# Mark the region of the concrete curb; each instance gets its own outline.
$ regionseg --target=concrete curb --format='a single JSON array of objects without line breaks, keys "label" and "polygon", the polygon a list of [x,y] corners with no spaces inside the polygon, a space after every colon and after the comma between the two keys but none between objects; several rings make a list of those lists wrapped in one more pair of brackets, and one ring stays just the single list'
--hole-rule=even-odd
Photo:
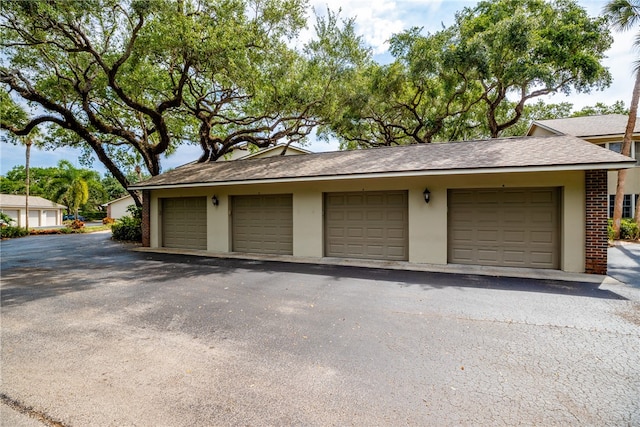
[{"label": "concrete curb", "polygon": [[280,262],[307,264],[341,266],[382,269],[472,275],[520,278],[543,280],[556,280],[560,281],[615,285],[623,283],[609,276],[580,273],[572,273],[554,270],[465,265],[455,264],[438,265],[434,264],[419,264],[400,261],[387,261],[333,258],[328,257],[316,258],[281,255],[250,254],[242,253],[222,253],[183,249],[138,247],[132,250],[140,252],[179,255],[187,255],[214,258]]}]

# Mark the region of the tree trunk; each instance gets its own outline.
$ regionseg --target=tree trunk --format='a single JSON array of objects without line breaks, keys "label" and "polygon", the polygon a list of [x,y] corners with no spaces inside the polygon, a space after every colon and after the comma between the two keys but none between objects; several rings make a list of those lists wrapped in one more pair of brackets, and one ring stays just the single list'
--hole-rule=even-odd
[{"label": "tree trunk", "polygon": [[[638,105],[640,98],[640,67],[636,72],[636,77],[633,91],[628,120],[622,145],[621,153],[629,157],[631,150],[632,138],[638,112]],[[620,224],[622,216],[622,209],[624,194],[624,185],[626,177],[626,170],[620,170],[618,173],[618,181],[616,190],[614,210],[613,221],[614,234],[616,239],[620,239]],[[638,211],[636,208],[636,223],[638,220]]]},{"label": "tree trunk", "polygon": [[32,142],[31,139],[26,139],[25,143],[26,145],[26,159],[25,166],[26,178],[25,185],[26,189],[25,206],[25,212],[26,216],[25,221],[25,227],[28,231],[29,227],[29,205],[30,183],[30,151]]}]

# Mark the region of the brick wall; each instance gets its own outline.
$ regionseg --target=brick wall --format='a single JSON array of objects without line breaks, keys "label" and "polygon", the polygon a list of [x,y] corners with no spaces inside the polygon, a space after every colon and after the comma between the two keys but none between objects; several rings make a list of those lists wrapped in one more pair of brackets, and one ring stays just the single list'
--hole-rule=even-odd
[{"label": "brick wall", "polygon": [[149,190],[143,190],[142,195],[142,247],[150,247],[150,201],[151,199]]},{"label": "brick wall", "polygon": [[592,274],[606,274],[607,270],[607,250],[608,246],[607,225],[607,170],[589,170],[585,171],[586,195],[586,235],[585,272]]}]

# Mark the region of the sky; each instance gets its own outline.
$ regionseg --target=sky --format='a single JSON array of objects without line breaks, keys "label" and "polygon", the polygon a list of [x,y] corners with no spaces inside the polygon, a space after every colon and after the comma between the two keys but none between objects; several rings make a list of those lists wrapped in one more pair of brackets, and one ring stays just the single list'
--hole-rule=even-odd
[{"label": "sky", "polygon": [[[473,7],[477,1],[451,0],[310,0],[310,6],[321,15],[328,9],[335,10],[341,9],[342,17],[355,17],[357,33],[363,36],[366,43],[371,47],[377,61],[383,64],[389,60],[387,41],[391,35],[413,27],[422,27],[425,32],[434,32],[453,23],[456,12],[466,7]],[[538,98],[549,103],[572,102],[576,110],[599,102],[610,104],[622,99],[627,107],[630,103],[633,74],[634,53],[632,47],[634,31],[622,32],[612,32],[614,42],[611,48],[607,51],[604,65],[609,68],[613,78],[612,84],[608,89],[587,94],[556,95]],[[51,151],[44,151],[33,147],[31,154],[31,167],[44,167],[55,166],[61,159],[69,160],[77,167],[83,167],[78,161],[80,151],[69,148],[62,148]],[[24,164],[25,158],[24,148],[1,142],[0,147],[0,176],[15,166]],[[182,146],[170,157],[161,159],[162,170],[174,168],[197,159],[201,153],[200,146]],[[592,16],[599,16],[606,1],[585,0],[577,2]],[[338,150],[338,143],[312,140],[305,148],[316,152]],[[103,174],[106,170],[99,161],[94,160],[93,168]],[[309,36],[313,25],[313,13],[310,14]]]}]

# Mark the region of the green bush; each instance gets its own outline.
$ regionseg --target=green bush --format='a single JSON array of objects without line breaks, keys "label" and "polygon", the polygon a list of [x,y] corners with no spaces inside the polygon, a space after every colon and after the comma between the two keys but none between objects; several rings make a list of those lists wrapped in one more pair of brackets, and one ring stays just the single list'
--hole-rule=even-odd
[{"label": "green bush", "polygon": [[26,228],[11,226],[0,226],[0,238],[14,238],[28,236],[29,232]]},{"label": "green bush", "polygon": [[640,238],[640,230],[637,223],[633,219],[625,218],[621,220],[620,235],[621,239],[636,240]]},{"label": "green bush", "polygon": [[[636,240],[640,239],[640,229],[633,219],[629,218],[624,218],[621,220],[620,233],[620,239],[625,240]],[[608,219],[608,236],[609,240],[614,240],[614,236],[613,223],[612,219]]]},{"label": "green bush", "polygon": [[111,227],[113,240],[142,242],[142,234],[141,219],[129,216],[125,216],[116,221]]},{"label": "green bush", "polygon": [[611,241],[615,240],[615,234],[613,226],[613,221],[610,217],[608,220],[607,232],[608,234],[608,239]]},{"label": "green bush", "polygon": [[94,212],[90,212],[82,211],[80,214],[84,217],[86,221],[102,221],[106,216],[106,212],[100,212],[102,211]]}]

